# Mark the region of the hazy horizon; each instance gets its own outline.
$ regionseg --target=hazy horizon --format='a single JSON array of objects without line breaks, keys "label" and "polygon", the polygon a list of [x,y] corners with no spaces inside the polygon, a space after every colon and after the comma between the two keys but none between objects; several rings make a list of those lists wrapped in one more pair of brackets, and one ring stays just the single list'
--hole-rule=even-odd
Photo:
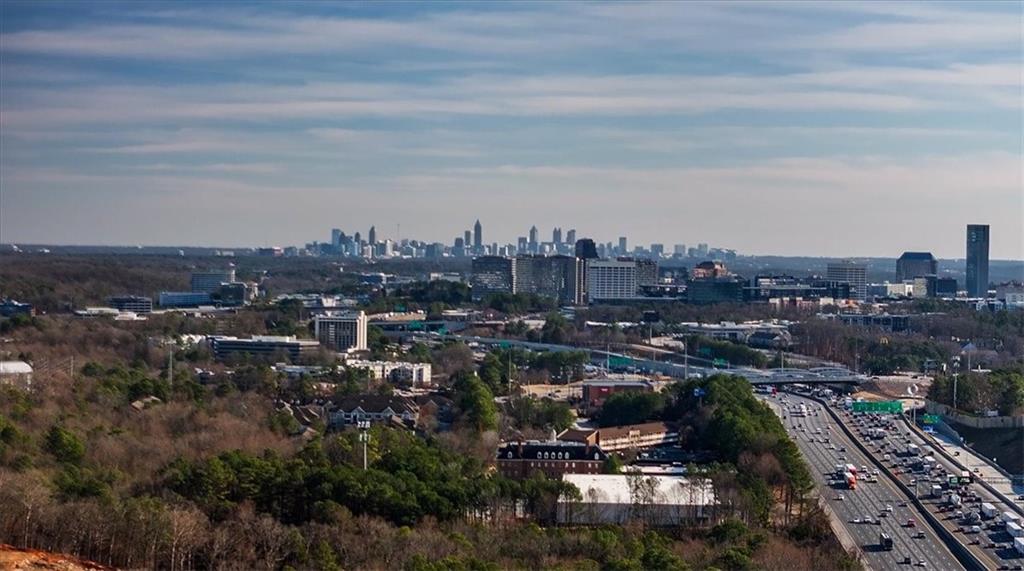
[{"label": "hazy horizon", "polygon": [[1021,5],[1017,3],[777,3],[257,4],[3,2],[0,17],[0,242],[81,245],[158,245],[237,248],[327,241],[332,227],[365,233],[373,223],[381,238],[409,237],[448,244],[480,218],[486,242],[510,243],[535,224],[546,241],[554,225],[603,242],[628,235],[631,245],[706,243],[746,254],[823,257],[897,257],[904,251],[930,251],[941,259],[963,259],[966,224],[991,224],[991,258],[1015,261],[1024,258],[1021,88]]}]

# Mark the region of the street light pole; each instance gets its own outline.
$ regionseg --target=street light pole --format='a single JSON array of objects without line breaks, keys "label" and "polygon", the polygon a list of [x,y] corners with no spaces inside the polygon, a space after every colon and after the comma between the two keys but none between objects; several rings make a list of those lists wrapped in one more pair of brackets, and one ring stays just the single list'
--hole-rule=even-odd
[{"label": "street light pole", "polygon": [[359,440],[362,444],[363,450],[363,469],[365,472],[368,468],[368,462],[367,447],[369,439],[368,431],[370,427],[370,420],[357,420],[357,426],[360,431]]},{"label": "street light pole", "polygon": [[957,411],[957,398],[958,378],[958,374],[954,372],[953,378],[954,382],[953,393],[953,406],[954,412]]}]

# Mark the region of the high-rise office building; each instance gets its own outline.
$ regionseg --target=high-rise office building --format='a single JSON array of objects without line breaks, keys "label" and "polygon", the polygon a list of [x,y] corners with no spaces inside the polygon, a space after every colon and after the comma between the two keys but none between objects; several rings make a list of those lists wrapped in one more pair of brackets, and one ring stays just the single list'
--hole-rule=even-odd
[{"label": "high-rise office building", "polygon": [[552,241],[556,246],[556,247],[562,243],[562,232],[561,228],[555,227],[552,232]]},{"label": "high-rise office building", "polygon": [[473,247],[479,252],[481,249],[483,244],[482,239],[482,225],[478,219],[475,223],[473,231]]},{"label": "high-rise office building", "polygon": [[192,272],[191,276],[191,291],[194,293],[211,293],[219,290],[222,283],[230,283],[235,282],[235,269],[220,271]]},{"label": "high-rise office building", "polygon": [[664,244],[656,243],[652,243],[650,247],[650,251],[653,257],[660,257],[664,255]]},{"label": "high-rise office building", "polygon": [[342,352],[351,350],[358,351],[367,351],[367,336],[368,318],[363,311],[329,315],[320,315],[315,317],[314,322],[315,336],[321,344],[332,350]]},{"label": "high-rise office building", "polygon": [[896,277],[897,281],[911,280],[915,278],[937,274],[937,262],[933,255],[929,252],[904,252],[897,261],[896,266]]},{"label": "high-rise office building", "polygon": [[468,248],[472,243],[473,245],[472,238],[472,234],[470,230],[466,230],[464,233],[463,237],[464,245]]},{"label": "high-rise office building", "polygon": [[377,243],[376,233],[375,226],[371,226],[368,233],[368,240],[369,244],[374,245]]},{"label": "high-rise office building", "polygon": [[515,280],[514,293],[528,293],[552,298],[564,303],[579,305],[584,303],[583,260],[572,256],[520,256],[514,259],[515,267]]},{"label": "high-rise office building", "polygon": [[577,240],[576,235],[576,229],[570,229],[566,234],[566,243],[571,244],[575,244]]},{"label": "high-rise office building", "polygon": [[988,292],[989,278],[989,257],[990,229],[989,225],[972,224],[967,226],[966,243],[966,289],[969,297],[986,297]]},{"label": "high-rise office building", "polygon": [[626,237],[619,237],[618,242],[618,251],[620,255],[624,255],[628,253],[628,246]]},{"label": "high-rise office building", "polygon": [[331,244],[336,248],[340,246],[341,242],[342,233],[341,229],[333,228],[332,233]]},{"label": "high-rise office building", "polygon": [[673,247],[673,254],[676,256],[686,256],[687,250],[685,244],[675,244]]},{"label": "high-rise office building", "polygon": [[529,249],[530,253],[537,253],[539,249],[538,236],[538,231],[536,226],[532,226],[529,232]]},{"label": "high-rise office building", "polygon": [[830,280],[848,283],[850,286],[850,293],[851,299],[862,301],[866,299],[867,288],[866,271],[866,266],[862,264],[858,264],[850,260],[843,260],[845,261],[827,264],[827,279]]},{"label": "high-rise office building", "polygon": [[528,237],[519,236],[517,243],[517,252],[523,254],[527,253],[529,248]]},{"label": "high-rise office building", "polygon": [[589,238],[583,238],[575,241],[575,253],[576,257],[584,259],[595,259],[599,257],[598,255],[597,248],[593,240]]},{"label": "high-rise office building", "polygon": [[473,259],[472,264],[472,295],[474,299],[482,299],[490,294],[511,293],[516,293],[516,264],[514,258],[495,256],[480,256]]},{"label": "high-rise office building", "polygon": [[634,260],[609,260],[593,259],[586,262],[587,300],[591,302],[605,300],[629,299],[637,297],[638,286],[637,281],[637,266]]}]

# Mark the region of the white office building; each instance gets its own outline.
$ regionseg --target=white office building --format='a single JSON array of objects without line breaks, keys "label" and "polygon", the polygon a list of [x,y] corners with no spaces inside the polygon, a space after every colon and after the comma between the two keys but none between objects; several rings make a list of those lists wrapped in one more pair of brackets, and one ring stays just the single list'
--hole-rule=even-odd
[{"label": "white office building", "polygon": [[315,329],[315,336],[320,343],[331,350],[342,352],[353,351],[367,351],[367,336],[368,318],[364,312],[359,311],[316,316],[314,321]]},{"label": "white office building", "polygon": [[587,261],[587,271],[586,275],[588,298],[590,302],[605,300],[630,299],[638,296],[637,265],[634,260],[618,260],[592,259]]}]

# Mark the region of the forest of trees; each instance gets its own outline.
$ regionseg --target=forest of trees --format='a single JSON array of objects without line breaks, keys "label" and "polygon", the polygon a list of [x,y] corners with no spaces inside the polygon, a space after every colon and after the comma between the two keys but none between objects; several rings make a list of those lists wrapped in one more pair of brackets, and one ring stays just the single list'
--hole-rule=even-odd
[{"label": "forest of trees", "polygon": [[[1005,416],[1024,415],[1024,369],[1016,367],[994,370],[989,373],[967,373],[958,375],[956,382],[956,403],[959,410],[971,413],[990,410],[994,410]],[[933,380],[928,392],[928,399],[953,407],[954,378],[950,375],[940,375]]]}]

